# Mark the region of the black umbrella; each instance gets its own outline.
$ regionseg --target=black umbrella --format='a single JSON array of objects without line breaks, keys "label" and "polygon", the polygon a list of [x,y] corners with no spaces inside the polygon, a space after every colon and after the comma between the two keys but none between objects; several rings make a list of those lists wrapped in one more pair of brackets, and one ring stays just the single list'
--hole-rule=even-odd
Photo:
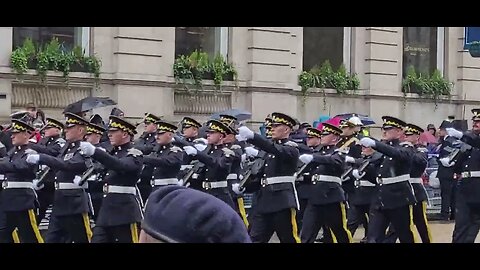
[{"label": "black umbrella", "polygon": [[111,99],[107,97],[88,97],[74,103],[68,105],[63,112],[79,113],[89,111],[96,108],[99,108],[112,105],[116,105],[116,102]]},{"label": "black umbrella", "polygon": [[215,113],[210,117],[213,119],[219,119],[220,117],[220,115],[230,115],[236,117],[238,121],[243,121],[251,118],[251,113],[247,111],[238,109],[231,109],[224,111]]}]

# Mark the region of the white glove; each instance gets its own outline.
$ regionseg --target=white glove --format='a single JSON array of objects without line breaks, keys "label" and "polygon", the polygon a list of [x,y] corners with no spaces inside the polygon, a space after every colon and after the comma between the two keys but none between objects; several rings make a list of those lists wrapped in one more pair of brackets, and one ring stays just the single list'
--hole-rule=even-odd
[{"label": "white glove", "polygon": [[207,147],[207,145],[203,144],[195,144],[194,146],[197,150],[201,152],[205,150]]},{"label": "white glove", "polygon": [[241,157],[241,161],[242,163],[246,162],[246,154],[242,154]]},{"label": "white glove", "polygon": [[183,186],[184,182],[183,183],[183,179],[179,179],[177,185],[179,186]]},{"label": "white glove", "polygon": [[448,135],[454,137],[458,139],[461,139],[463,136],[463,132],[457,130],[453,128],[446,128],[446,131]]},{"label": "white glove", "polygon": [[80,183],[81,177],[77,175],[77,176],[74,177],[73,182],[75,184],[78,186],[80,186]]},{"label": "white glove", "polygon": [[199,139],[195,139],[194,142],[197,143],[202,143],[206,145],[208,145],[208,140],[204,138],[197,138]]},{"label": "white glove", "polygon": [[239,135],[235,135],[235,139],[236,137],[237,141],[242,142],[247,140],[247,139]]},{"label": "white glove", "polygon": [[360,140],[360,144],[366,147],[374,147],[376,144],[374,140],[370,138],[366,137],[361,139]]},{"label": "white glove", "polygon": [[364,177],[366,173],[367,172],[364,172],[361,174],[360,175],[358,169],[355,169],[352,171],[352,175],[358,180]]},{"label": "white glove", "polygon": [[95,151],[95,146],[88,142],[82,142],[84,141],[80,142],[80,146],[79,147],[84,156],[86,156],[88,157],[93,155]]},{"label": "white glove", "polygon": [[444,167],[451,167],[455,165],[455,162],[451,162],[450,164],[450,159],[447,157],[443,158],[439,159],[439,160]]},{"label": "white glove", "polygon": [[301,156],[300,154],[299,160],[301,161],[305,164],[306,164],[310,163],[313,159],[313,155],[309,154],[302,154]]},{"label": "white glove", "polygon": [[345,158],[345,162],[350,163],[355,163],[355,159],[352,157],[347,155]]},{"label": "white glove", "polygon": [[37,179],[35,179],[32,181],[34,189],[37,190],[42,190],[40,189],[44,188],[44,184],[43,184],[40,186],[38,186],[39,180]]},{"label": "white glove", "polygon": [[232,191],[238,195],[244,194],[243,193],[245,190],[245,188],[242,188],[240,191],[239,184],[240,183],[236,183],[232,184]]},{"label": "white glove", "polygon": [[29,154],[26,159],[26,162],[30,164],[38,164],[39,160],[39,154]]},{"label": "white glove", "polygon": [[245,126],[242,126],[238,128],[238,132],[241,137],[248,139],[252,139],[254,136],[254,132],[249,129],[249,128]]},{"label": "white glove", "polygon": [[197,153],[197,149],[191,146],[185,146],[183,147],[184,151],[188,154],[187,155],[195,156]]},{"label": "white glove", "polygon": [[250,146],[245,148],[245,152],[248,157],[256,157],[258,155],[259,151],[253,147]]},{"label": "white glove", "polygon": [[0,150],[2,148],[6,148],[4,144],[0,142]]}]

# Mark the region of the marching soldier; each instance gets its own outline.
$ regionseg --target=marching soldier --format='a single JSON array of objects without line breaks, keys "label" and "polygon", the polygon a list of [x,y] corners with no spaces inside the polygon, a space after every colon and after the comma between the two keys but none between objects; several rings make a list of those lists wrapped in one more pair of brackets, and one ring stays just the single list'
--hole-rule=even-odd
[{"label": "marching soldier", "polygon": [[[268,153],[265,159],[265,169],[259,186],[257,183],[257,191],[255,207],[255,217],[251,223],[251,228],[250,232],[253,242],[260,242],[267,243],[275,231],[281,242],[298,243],[300,242],[298,235],[296,219],[296,212],[299,206],[298,200],[295,188],[295,177],[293,176],[296,171],[299,152],[297,148],[297,144],[288,139],[293,127],[297,122],[289,116],[281,113],[272,113],[272,140],[267,139],[260,135],[255,133],[245,126],[239,127],[239,137],[245,139],[260,149]],[[235,192],[239,186],[234,184],[232,188]]]},{"label": "marching soldier", "polygon": [[134,243],[138,242],[138,230],[137,225],[142,219],[142,211],[140,203],[137,199],[137,191],[135,186],[142,169],[142,152],[132,146],[131,141],[136,132],[136,127],[122,118],[115,116],[110,116],[109,129],[109,136],[112,147],[113,147],[111,155],[87,142],[82,142],[80,147],[85,156],[90,156],[95,160],[103,164],[108,171],[104,180],[106,184],[103,191],[107,194],[103,199],[94,230],[94,235],[92,242],[96,243],[101,242],[113,242]]},{"label": "marching soldier", "polygon": [[345,195],[341,186],[342,182],[340,177],[342,173],[342,168],[345,158],[340,151],[336,150],[335,146],[342,131],[338,127],[324,122],[321,135],[322,152],[318,152],[314,154],[303,154],[299,158],[304,164],[311,164],[312,168],[310,172],[312,185],[309,194],[307,206],[305,210],[301,235],[301,239],[303,243],[313,243],[322,225],[326,225],[333,234],[333,242],[346,243],[351,243],[352,239],[351,235],[347,228],[345,200]]},{"label": "marching soldier", "polygon": [[390,116],[383,116],[383,138],[385,142],[376,141],[370,138],[365,137],[360,140],[360,144],[366,147],[371,147],[384,155],[384,157],[377,176],[378,190],[372,203],[367,241],[373,243],[379,242],[385,235],[385,231],[391,222],[399,238],[401,243],[411,243],[415,242],[414,238],[412,217],[413,213],[412,205],[415,203],[415,198],[409,181],[410,177],[410,162],[412,157],[411,152],[405,147],[401,146],[399,140],[403,135],[403,129],[406,124],[404,121]]},{"label": "marching soldier", "polygon": [[[133,143],[134,147],[139,150],[142,151],[143,155],[149,155],[154,149],[157,145],[156,140],[157,125],[155,123],[161,120],[161,118],[150,113],[145,113],[144,121],[145,129],[144,133]],[[142,171],[138,185],[138,188],[140,191],[141,198],[144,204],[152,190],[151,182],[153,170],[153,166],[145,165]]]},{"label": "marching soldier", "polygon": [[1,231],[0,240],[3,244],[11,242],[12,234],[16,229],[21,242],[24,243],[43,243],[43,239],[39,231],[36,220],[36,215],[34,209],[38,207],[35,193],[32,182],[35,177],[35,166],[26,162],[27,156],[36,152],[28,148],[28,141],[31,135],[35,130],[33,127],[22,121],[13,119],[11,128],[12,136],[12,143],[15,148],[15,151],[10,151],[6,160],[0,162],[0,174],[4,175],[2,186],[3,190],[0,194],[0,208],[4,213],[5,222],[6,228]]},{"label": "marching soldier", "polygon": [[[439,218],[442,220],[448,220],[455,215],[455,195],[454,197],[456,182],[454,178],[454,167],[447,164],[447,167],[440,162],[438,166],[437,176],[440,182],[441,196],[441,210]],[[456,151],[457,146],[456,148],[455,144],[457,140],[456,138],[448,135],[446,131],[447,128],[453,128],[453,123],[445,119],[441,124],[439,128],[440,142],[438,146],[438,150],[439,154],[438,158],[441,159],[448,157],[452,152]]]},{"label": "marching soldier", "polygon": [[162,186],[171,185],[178,185],[179,183],[177,176],[183,161],[183,150],[179,147],[172,144],[173,135],[177,128],[176,126],[166,122],[160,121],[156,123],[157,125],[157,140],[158,148],[148,156],[147,155],[143,157],[143,163],[153,167],[154,168],[151,181],[151,185],[153,188],[152,192]]},{"label": "marching soldier", "polygon": [[201,186],[203,191],[212,195],[220,199],[229,205],[234,209],[233,201],[229,191],[227,177],[230,171],[232,163],[235,157],[235,153],[229,148],[224,146],[222,142],[227,134],[231,133],[231,129],[221,122],[216,120],[210,120],[207,124],[207,139],[211,148],[205,151],[200,151],[192,146],[185,146],[184,149],[187,154],[193,156],[205,165],[205,167],[195,181],[201,181]]},{"label": "marching soldier", "polygon": [[[65,126],[61,122],[51,118],[46,118],[46,125],[44,128],[44,136],[37,144],[31,143],[29,144],[29,148],[37,152],[56,157],[60,154],[62,148],[65,146],[66,142],[61,136]],[[44,186],[43,188],[37,191],[39,206],[39,210],[37,222],[40,224],[44,217],[49,206],[53,203],[55,188],[55,171],[42,164],[40,167],[41,170],[38,175],[45,175],[43,180]]]},{"label": "marching soldier", "polygon": [[[81,176],[87,169],[85,156],[83,156],[79,148],[81,142],[86,134],[86,127],[88,123],[85,119],[75,114],[66,112],[66,127],[65,136],[68,143],[62,150],[58,157],[54,157],[44,154],[30,154],[27,158],[28,163],[46,165],[55,171],[56,188],[55,192],[52,212],[46,238],[46,243],[62,243],[66,239],[70,239],[75,243],[89,243],[92,235],[88,214],[91,210],[89,204],[89,198],[85,189],[87,185],[80,183]],[[35,186],[42,189],[42,183],[33,181]]]},{"label": "marching soldier", "polygon": [[[189,117],[184,117],[181,122],[182,135],[186,143],[182,144],[178,141],[173,142],[176,145],[182,147],[189,145],[193,145],[195,141],[198,137],[199,130],[202,125],[194,119]],[[191,164],[194,159],[194,157],[184,153],[183,156],[183,162],[178,175],[177,178],[182,179],[187,174],[189,170],[193,169],[194,164]],[[189,187],[196,189],[201,190],[201,186],[195,186],[196,182],[189,182]]]}]

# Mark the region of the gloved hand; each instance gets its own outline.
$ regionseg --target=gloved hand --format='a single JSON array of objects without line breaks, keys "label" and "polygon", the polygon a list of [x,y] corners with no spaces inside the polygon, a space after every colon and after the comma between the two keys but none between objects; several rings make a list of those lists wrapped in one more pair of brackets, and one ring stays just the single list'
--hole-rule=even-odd
[{"label": "gloved hand", "polygon": [[358,169],[354,169],[352,172],[352,175],[358,180],[364,177],[366,173],[367,172],[362,172],[362,174],[359,173]]},{"label": "gloved hand", "polygon": [[6,148],[4,144],[1,142],[0,143],[0,150],[2,148]]},{"label": "gloved hand", "polygon": [[197,143],[201,143],[207,145],[208,145],[208,140],[204,138],[198,138],[196,139],[192,142]]},{"label": "gloved hand", "polygon": [[376,144],[374,140],[370,138],[366,137],[365,137],[361,139],[360,140],[360,144],[366,147],[374,147]]},{"label": "gloved hand", "polygon": [[197,149],[191,146],[185,146],[183,147],[184,151],[188,154],[187,155],[195,156],[197,153]]},{"label": "gloved hand", "polygon": [[241,163],[247,162],[246,161],[246,154],[242,154],[241,157]]},{"label": "gloved hand", "polygon": [[455,165],[455,162],[450,162],[450,159],[447,157],[443,158],[439,159],[439,160],[444,167],[451,167]]},{"label": "gloved hand", "polygon": [[179,186],[183,186],[184,182],[183,179],[179,179],[177,185]]},{"label": "gloved hand", "polygon": [[29,154],[26,159],[26,162],[30,164],[38,164],[39,160],[39,154]]},{"label": "gloved hand", "polygon": [[313,159],[313,155],[309,154],[303,154],[299,156],[299,160],[303,162],[305,164],[306,164],[310,163]]},{"label": "gloved hand", "polygon": [[39,186],[38,187],[39,180],[37,179],[35,179],[32,181],[33,185],[33,186],[35,190],[42,190],[40,189],[44,188],[44,184],[42,184]]},{"label": "gloved hand", "polygon": [[82,186],[80,184],[81,177],[77,175],[77,176],[74,177],[73,182],[75,184],[78,186]]},{"label": "gloved hand", "polygon": [[235,135],[235,139],[236,138],[238,142],[242,142],[247,140],[247,138],[245,138],[239,135]]},{"label": "gloved hand", "polygon": [[238,128],[238,132],[241,137],[248,139],[252,139],[254,136],[254,132],[249,129],[249,128],[245,126],[242,126]]},{"label": "gloved hand", "polygon": [[80,146],[79,147],[83,155],[89,157],[93,155],[95,151],[95,146],[88,142],[82,142],[84,141],[80,142]]},{"label": "gloved hand", "polygon": [[352,157],[347,155],[345,158],[345,162],[350,163],[355,163],[355,159]]},{"label": "gloved hand", "polygon": [[232,191],[238,195],[244,194],[243,193],[245,190],[245,188],[240,189],[239,184],[240,183],[236,183],[232,184]]},{"label": "gloved hand", "polygon": [[457,130],[453,128],[446,128],[446,131],[448,135],[454,137],[458,139],[461,139],[463,136],[463,132]]},{"label": "gloved hand", "polygon": [[207,145],[205,144],[195,144],[194,146],[197,150],[201,152],[205,150],[207,147]]},{"label": "gloved hand", "polygon": [[258,155],[259,151],[253,147],[250,146],[245,148],[245,152],[248,157],[256,157]]}]

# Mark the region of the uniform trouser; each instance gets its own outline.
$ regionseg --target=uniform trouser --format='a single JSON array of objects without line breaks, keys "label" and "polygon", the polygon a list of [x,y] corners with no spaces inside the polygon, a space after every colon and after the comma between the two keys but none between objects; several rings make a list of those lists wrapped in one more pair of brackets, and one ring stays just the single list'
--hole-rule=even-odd
[{"label": "uniform trouser", "polygon": [[[413,206],[413,221],[423,243],[432,243],[432,238],[428,223],[427,217],[426,215],[427,201],[421,201]],[[398,238],[397,234],[394,227],[391,224],[384,241],[381,242],[385,243],[395,243]]]},{"label": "uniform trouser", "polygon": [[[18,235],[17,231],[19,230],[14,231],[10,236],[7,232],[6,234],[7,227],[7,223],[6,216],[5,212],[4,212],[0,210],[0,238],[4,239],[6,243],[19,243]],[[16,238],[16,241],[13,239]],[[14,236],[15,234],[15,238]]]},{"label": "uniform trouser", "polygon": [[54,189],[54,184],[53,182],[49,182],[44,184],[46,186],[40,190],[36,191],[37,195],[37,199],[39,204],[38,215],[37,224],[40,224],[43,219],[45,218],[46,212],[49,207],[49,206],[53,204],[55,188]]},{"label": "uniform trouser", "polygon": [[[301,239],[302,243],[314,243],[317,235],[323,224],[331,230],[334,243],[352,243],[352,237],[350,232],[347,227],[346,212],[346,205],[342,202],[338,202],[322,205],[315,205],[308,203],[304,214],[302,230],[301,231]],[[324,238],[329,234],[324,231]]]},{"label": "uniform trouser", "polygon": [[300,210],[297,212],[296,219],[299,231],[301,231],[302,226],[303,222],[303,219],[306,207],[308,203],[308,199],[303,199],[299,198],[299,206]]},{"label": "uniform trouser", "polygon": [[450,213],[454,215],[455,211],[455,191],[454,193],[456,183],[454,179],[450,178],[439,178],[441,191],[441,215],[445,217],[449,217]]},{"label": "uniform trouser", "polygon": [[93,230],[93,234],[92,243],[138,243],[139,232],[137,223],[130,224],[114,226],[95,226]]},{"label": "uniform trouser", "polygon": [[44,242],[39,230],[36,219],[36,215],[33,209],[21,211],[6,211],[5,214],[6,221],[5,224],[5,229],[1,231],[0,242],[3,243],[12,243],[12,235],[15,230],[18,234],[19,240],[22,243],[42,243]]},{"label": "uniform trouser", "polygon": [[262,214],[258,213],[255,214],[255,218],[251,220],[251,227],[250,234],[252,242],[257,243],[267,243],[271,238],[275,231],[281,243],[300,243],[300,238],[298,237],[298,233],[296,221],[296,209],[290,208],[271,213]]},{"label": "uniform trouser", "polygon": [[367,236],[367,243],[380,243],[385,237],[386,230],[390,223],[392,224],[395,229],[397,233],[401,243],[415,243],[415,239],[413,229],[413,205],[406,205],[391,209],[371,209],[370,214],[370,219],[369,228]]},{"label": "uniform trouser", "polygon": [[57,216],[52,214],[46,236],[46,243],[64,243],[65,239],[69,239],[74,243],[89,243],[92,236],[92,232],[90,226],[90,222],[89,217],[87,213],[81,214],[76,214],[65,216]]},{"label": "uniform trouser", "polygon": [[104,192],[90,192],[90,196],[92,204],[93,212],[93,218],[95,222],[97,220],[100,209],[103,199]]},{"label": "uniform trouser", "polygon": [[467,204],[461,193],[457,190],[456,213],[455,221],[455,225],[452,237],[452,243],[474,243],[480,228],[480,207],[477,207]]},{"label": "uniform trouser", "polygon": [[365,236],[367,236],[368,230],[368,226],[369,216],[370,206],[369,204],[357,205],[350,204],[350,208],[348,209],[347,216],[347,226],[349,231],[351,232],[352,236],[354,235],[360,224],[363,224],[363,226],[365,230]]},{"label": "uniform trouser", "polygon": [[137,185],[138,187],[139,192],[140,190],[140,193],[142,200],[144,206],[149,196],[152,191],[152,187],[150,183],[147,183],[141,182]]}]

